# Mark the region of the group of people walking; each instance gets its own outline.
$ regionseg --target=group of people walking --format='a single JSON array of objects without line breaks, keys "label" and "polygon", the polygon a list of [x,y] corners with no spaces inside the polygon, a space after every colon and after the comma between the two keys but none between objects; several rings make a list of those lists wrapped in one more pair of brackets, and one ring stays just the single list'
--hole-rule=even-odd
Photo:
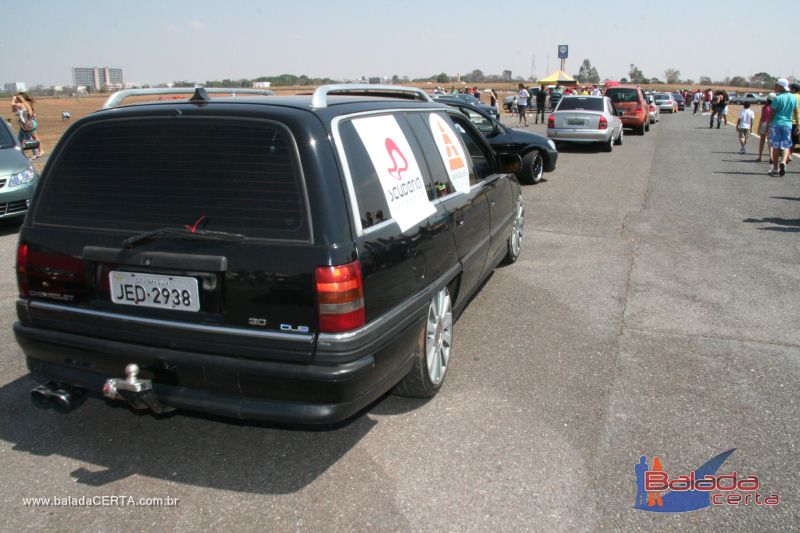
[{"label": "group of people walking", "polygon": [[770,148],[770,162],[772,166],[767,173],[772,176],[784,176],[786,165],[791,162],[794,145],[800,143],[800,133],[798,129],[798,116],[800,105],[800,86],[797,82],[790,84],[784,77],[776,80],[774,96],[771,94],[762,110],[759,132],[763,131],[761,138],[758,161],[762,161],[762,154],[765,132]]},{"label": "group of people walking", "polygon": [[[781,78],[775,81],[774,91],[769,94],[762,108],[756,135],[759,139],[757,163],[763,161],[764,148],[767,144],[770,167],[768,174],[772,176],[784,176],[786,165],[791,162],[795,144],[800,144],[800,134],[798,130],[798,109],[800,109],[800,85],[796,82],[790,84],[787,79]],[[714,91],[707,89],[692,92],[693,114],[710,115],[708,128],[713,128],[715,116],[717,129],[722,124],[727,128],[727,121],[729,96],[724,90]],[[756,116],[749,103],[745,102],[739,114],[736,126],[739,139],[741,155],[746,153],[746,146],[756,121]]]},{"label": "group of people walking", "polygon": [[[527,88],[523,83],[519,83],[516,98],[517,112],[519,117],[518,126],[527,126],[527,111],[533,108],[533,103],[535,99],[535,116],[534,123],[538,125],[541,116],[541,122],[545,123],[545,111],[548,107],[552,110],[561,98],[563,93],[555,89],[541,89],[535,90]],[[567,91],[572,91],[568,88]],[[570,92],[565,94],[572,94]]]},{"label": "group of people walking", "polygon": [[714,91],[710,88],[705,90],[697,90],[687,94],[684,98],[687,102],[691,100],[693,108],[693,114],[700,112],[702,116],[710,115],[709,124],[709,128],[714,128],[714,119],[716,116],[717,122],[716,126],[718,129],[722,123],[727,129],[728,123],[728,106],[730,99],[728,93],[723,90]]}]

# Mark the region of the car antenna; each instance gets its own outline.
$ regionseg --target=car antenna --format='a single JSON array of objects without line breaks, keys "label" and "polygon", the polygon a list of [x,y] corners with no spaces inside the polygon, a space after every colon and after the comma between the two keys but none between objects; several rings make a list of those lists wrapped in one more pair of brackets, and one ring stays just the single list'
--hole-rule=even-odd
[{"label": "car antenna", "polygon": [[205,103],[210,102],[210,98],[205,88],[201,87],[196,87],[193,95],[189,100],[189,102],[198,103]]}]

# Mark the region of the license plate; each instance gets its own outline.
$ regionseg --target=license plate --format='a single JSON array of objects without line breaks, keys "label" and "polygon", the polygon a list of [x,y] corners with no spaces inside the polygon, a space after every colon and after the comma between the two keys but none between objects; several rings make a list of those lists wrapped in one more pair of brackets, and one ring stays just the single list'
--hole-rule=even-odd
[{"label": "license plate", "polygon": [[200,310],[198,283],[197,278],[114,271],[110,271],[109,278],[112,303],[116,304],[195,312]]},{"label": "license plate", "polygon": [[581,126],[585,124],[585,121],[581,119],[568,119],[567,122],[568,125]]}]

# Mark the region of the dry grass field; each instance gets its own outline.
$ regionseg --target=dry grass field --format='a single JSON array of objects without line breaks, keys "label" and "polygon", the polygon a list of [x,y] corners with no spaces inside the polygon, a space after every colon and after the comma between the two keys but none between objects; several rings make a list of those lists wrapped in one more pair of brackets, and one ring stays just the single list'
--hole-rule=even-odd
[{"label": "dry grass field", "polygon": [[[99,109],[107,97],[107,96],[72,98],[40,98],[36,100],[35,108],[38,118],[39,127],[37,132],[45,152],[50,152],[71,122]],[[10,119],[14,130],[19,130],[11,112],[10,98],[4,113],[6,120]],[[70,112],[72,117],[71,121],[62,121],[61,116],[64,111]]]},{"label": "dry grass field", "polygon": [[[40,98],[36,100],[35,107],[39,125],[37,133],[41,142],[41,146],[45,153],[45,157],[35,162],[36,170],[41,171],[50,153],[69,125],[78,118],[85,116],[99,109],[105,101],[107,95],[94,97],[66,98]],[[11,121],[12,128],[15,132],[19,129],[11,111],[11,99],[7,100],[3,119]],[[68,111],[72,117],[70,121],[63,121],[61,117],[63,111]]]}]

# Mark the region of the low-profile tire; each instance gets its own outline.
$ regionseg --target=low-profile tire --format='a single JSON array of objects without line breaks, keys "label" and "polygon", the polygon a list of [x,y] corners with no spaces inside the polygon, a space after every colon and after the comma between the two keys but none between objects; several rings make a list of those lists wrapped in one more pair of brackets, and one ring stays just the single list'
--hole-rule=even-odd
[{"label": "low-profile tire", "polygon": [[520,254],[524,231],[524,207],[521,195],[517,197],[514,209],[514,217],[512,223],[511,233],[507,239],[507,253],[503,260],[503,264],[512,264],[516,262]]},{"label": "low-profile tire", "polygon": [[639,135],[644,135],[645,131],[645,127],[643,123],[641,126],[635,128],[636,133]]},{"label": "low-profile tire", "polygon": [[617,144],[618,146],[623,144],[623,134],[624,128],[620,128],[620,131],[615,142],[616,146]]},{"label": "low-profile tire", "polygon": [[644,131],[649,132],[650,128],[649,122],[646,122],[644,126]]},{"label": "low-profile tire", "polygon": [[601,143],[601,144],[603,151],[607,152],[611,152],[613,151],[613,147],[614,141],[613,134],[612,132],[612,136],[609,137],[608,141],[604,142]]},{"label": "low-profile tire", "polygon": [[539,183],[543,178],[544,161],[541,153],[537,150],[533,150],[522,158],[522,171],[520,175],[520,182],[526,184],[532,184]]},{"label": "low-profile tire", "polygon": [[440,389],[445,378],[450,358],[452,346],[453,324],[452,306],[449,289],[445,287],[435,293],[430,303],[424,325],[419,336],[414,365],[409,373],[395,388],[393,392],[399,395],[420,398],[429,398],[434,396]]}]

